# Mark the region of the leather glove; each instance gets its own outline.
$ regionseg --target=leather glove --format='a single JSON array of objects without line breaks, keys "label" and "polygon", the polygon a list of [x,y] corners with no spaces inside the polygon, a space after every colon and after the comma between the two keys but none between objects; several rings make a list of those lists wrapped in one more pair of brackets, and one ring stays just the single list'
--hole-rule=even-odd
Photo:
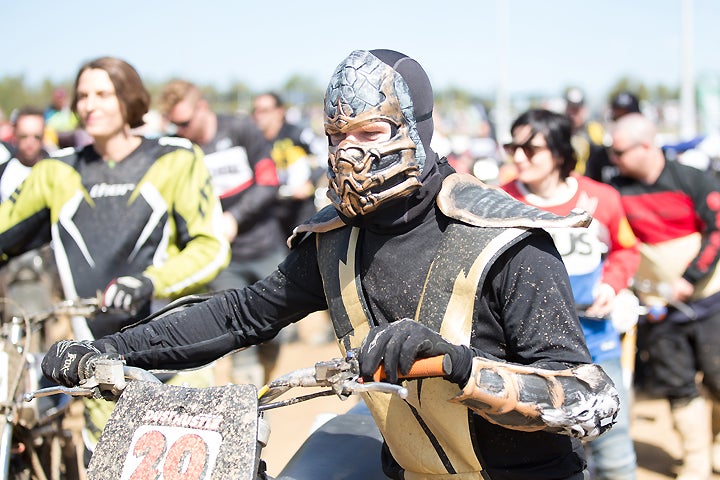
[{"label": "leather glove", "polygon": [[105,307],[113,308],[123,310],[133,315],[137,312],[138,308],[144,305],[152,299],[154,288],[152,281],[147,277],[143,275],[137,276],[125,276],[119,277],[111,281],[105,289],[103,296],[103,302]]},{"label": "leather glove", "polygon": [[407,374],[416,359],[448,354],[452,364],[452,370],[445,378],[463,387],[467,382],[471,372],[472,360],[476,353],[470,348],[465,346],[452,344],[441,337],[438,333],[415,321],[406,318],[386,325],[374,327],[370,330],[361,347],[358,359],[361,377],[370,379],[381,363],[384,363],[388,383],[398,383],[398,371],[402,374]]},{"label": "leather glove", "polygon": [[103,353],[89,341],[62,340],[53,344],[43,358],[41,366],[43,374],[47,378],[55,383],[69,387],[74,387],[93,375],[95,362],[100,359],[121,359],[120,355],[112,353]]}]

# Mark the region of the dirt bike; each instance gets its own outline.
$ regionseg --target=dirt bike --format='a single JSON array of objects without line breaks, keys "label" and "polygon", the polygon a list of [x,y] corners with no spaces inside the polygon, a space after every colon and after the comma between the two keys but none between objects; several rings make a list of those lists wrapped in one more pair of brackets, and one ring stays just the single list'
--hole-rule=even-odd
[{"label": "dirt bike", "polygon": [[0,302],[4,314],[0,326],[0,433],[0,478],[16,480],[25,479],[69,479],[84,478],[82,441],[70,431],[64,425],[65,415],[73,404],[70,397],[61,397],[35,400],[29,403],[23,401],[23,393],[43,385],[40,363],[42,358],[38,343],[38,334],[49,321],[64,316],[78,316],[91,317],[101,309],[98,299],[84,299],[60,301],[47,308],[28,313],[18,302],[3,297]]},{"label": "dirt bike", "polygon": [[[222,479],[271,480],[261,453],[269,438],[269,425],[263,414],[269,410],[288,406],[322,396],[337,395],[341,400],[362,392],[387,392],[405,398],[408,392],[404,387],[383,382],[384,373],[380,368],[372,381],[363,382],[358,373],[358,362],[352,350],[346,357],[319,362],[311,367],[295,370],[274,380],[259,390],[253,385],[227,385],[219,387],[195,388],[162,384],[150,371],[124,365],[120,360],[98,360],[93,376],[81,386],[72,388],[57,386],[26,393],[26,400],[62,393],[70,395],[118,399],[116,407],[101,436],[88,468],[88,479],[181,479],[185,480]],[[359,479],[384,479],[380,466],[381,437],[368,414],[360,410],[333,418],[312,434],[274,480],[291,480],[330,478]],[[441,376],[451,368],[447,356],[417,361],[407,378]],[[320,387],[311,393],[283,398],[283,394],[297,387]]]}]

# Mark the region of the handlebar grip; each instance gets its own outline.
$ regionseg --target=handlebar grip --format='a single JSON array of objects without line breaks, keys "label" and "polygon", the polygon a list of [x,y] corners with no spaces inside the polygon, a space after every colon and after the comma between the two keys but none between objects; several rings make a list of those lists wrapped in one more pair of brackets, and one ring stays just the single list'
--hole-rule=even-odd
[{"label": "handlebar grip", "polygon": [[[452,366],[451,357],[447,354],[432,357],[417,359],[413,364],[408,374],[403,375],[398,371],[398,378],[404,379],[415,378],[441,377],[452,373]],[[373,381],[378,382],[383,381],[387,378],[384,366],[381,364],[373,375]]]}]

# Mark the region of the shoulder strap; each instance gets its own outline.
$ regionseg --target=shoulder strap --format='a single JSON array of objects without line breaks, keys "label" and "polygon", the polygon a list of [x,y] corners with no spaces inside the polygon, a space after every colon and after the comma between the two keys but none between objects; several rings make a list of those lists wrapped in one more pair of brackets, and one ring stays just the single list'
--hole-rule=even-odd
[{"label": "shoulder strap", "polygon": [[359,268],[357,264],[358,254],[357,247],[359,243],[360,229],[356,227],[348,227],[317,235],[318,263],[322,277],[328,305],[336,335],[340,342],[342,348],[346,350],[359,347],[369,330],[371,316],[363,295],[360,280]]}]

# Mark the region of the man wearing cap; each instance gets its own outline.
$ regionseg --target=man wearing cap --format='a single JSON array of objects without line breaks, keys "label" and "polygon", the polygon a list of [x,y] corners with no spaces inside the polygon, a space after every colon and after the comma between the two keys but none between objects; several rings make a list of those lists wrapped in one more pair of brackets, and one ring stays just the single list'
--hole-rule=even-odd
[{"label": "man wearing cap", "polygon": [[620,91],[612,99],[610,104],[611,108],[611,118],[613,122],[617,121],[621,117],[630,113],[641,113],[638,97],[630,92],[626,91]]},{"label": "man wearing cap", "polygon": [[572,137],[571,141],[576,154],[577,160],[575,171],[579,174],[584,175],[588,158],[604,148],[603,144],[604,130],[601,124],[597,121],[589,120],[589,113],[587,108],[583,91],[578,88],[571,88],[566,91],[565,96],[566,105],[565,110],[566,115],[570,118],[572,127]]},{"label": "man wearing cap", "polygon": [[[618,174],[618,169],[610,160],[607,150],[603,148],[594,152],[588,159],[585,171],[585,175],[597,181],[609,183],[611,178]],[[629,113],[640,113],[639,97],[628,91],[620,91],[611,97],[610,106],[610,118],[613,123]]]}]

